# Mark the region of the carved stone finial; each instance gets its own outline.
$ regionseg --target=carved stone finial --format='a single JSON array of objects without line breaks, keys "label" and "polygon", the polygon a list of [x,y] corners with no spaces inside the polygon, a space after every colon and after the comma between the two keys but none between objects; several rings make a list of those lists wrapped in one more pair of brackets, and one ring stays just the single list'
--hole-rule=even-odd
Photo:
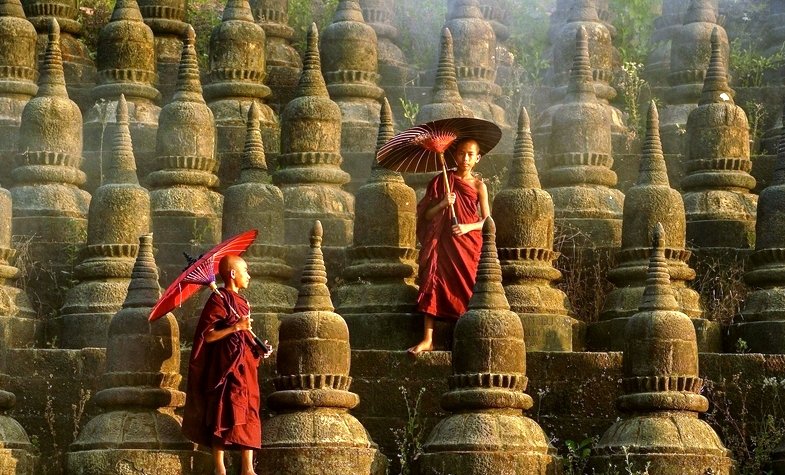
[{"label": "carved stone finial", "polygon": [[648,184],[669,186],[669,179],[667,173],[660,137],[659,128],[659,116],[657,107],[654,101],[652,100],[649,107],[645,140],[642,149],[642,153],[637,184],[642,185]]},{"label": "carved stone finial", "polygon": [[321,71],[321,62],[319,50],[319,33],[316,24],[312,23],[307,34],[305,58],[304,57],[303,68],[296,92],[296,96],[314,96],[329,97],[325,81]]},{"label": "carved stone finial", "polygon": [[641,304],[639,308],[641,311],[656,310],[679,310],[679,306],[675,299],[670,283],[670,275],[664,252],[665,246],[665,242],[664,229],[661,223],[657,223],[653,235],[652,251],[647,277],[647,281]]},{"label": "carved stone finial", "polygon": [[530,121],[528,113],[525,107],[521,107],[518,120],[518,129],[513,153],[513,157],[510,166],[510,174],[507,185],[509,187],[540,188],[541,186],[535,163],[533,143],[531,133]]},{"label": "carved stone finial", "polygon": [[118,0],[113,11],[110,21],[128,20],[137,21],[144,21],[138,4],[136,0]]},{"label": "carved stone finial", "polygon": [[39,81],[38,96],[51,96],[68,97],[65,80],[61,50],[60,49],[60,28],[56,19],[52,18],[49,22],[49,28],[48,41]]},{"label": "carved stone finial", "polygon": [[426,122],[454,117],[474,117],[473,111],[464,104],[458,85],[455,66],[453,37],[448,27],[442,28],[440,52],[435,81],[433,86],[431,103],[425,105],[420,108],[417,117],[417,122]]},{"label": "carved stone finial", "polygon": [[474,287],[474,291],[468,305],[468,309],[509,310],[510,306],[505,296],[502,284],[502,274],[496,246],[496,226],[494,220],[489,216],[484,222],[482,231],[483,235],[483,246],[481,251],[477,273],[477,279]]},{"label": "carved stone finial", "polygon": [[108,167],[108,170],[104,179],[104,183],[109,184],[117,184],[124,183],[139,184],[136,172],[136,167],[129,126],[128,106],[124,95],[121,94],[118,104],[116,115],[116,129],[114,135],[112,146],[112,159]]},{"label": "carved stone finial", "polygon": [[223,12],[222,19],[224,21],[233,20],[254,21],[251,9],[248,0],[228,0],[228,1]]},{"label": "carved stone finial", "polygon": [[703,87],[699,105],[718,102],[728,102],[733,104],[732,91],[728,84],[727,73],[722,54],[719,37],[718,28],[716,27],[712,30],[711,39],[711,56]]},{"label": "carved stone finial", "polygon": [[249,108],[247,116],[247,125],[246,136],[243,154],[240,178],[240,182],[244,182],[250,179],[249,173],[253,173],[256,177],[259,173],[267,175],[267,165],[263,141],[260,126],[260,115],[259,108],[256,102],[253,102]]},{"label": "carved stone finial", "polygon": [[[384,97],[382,102],[382,106],[380,112],[380,123],[376,146],[377,150],[383,146],[387,142],[394,137],[394,128],[392,112],[388,99]],[[378,165],[378,161],[374,160],[374,167]]]},{"label": "carved stone finial", "polygon": [[323,238],[323,229],[320,220],[315,220],[310,237],[310,251],[302,272],[300,291],[297,302],[294,308],[293,312],[316,311],[324,311],[333,312],[334,308],[327,285],[327,274],[321,247]]},{"label": "carved stone finial", "polygon": [[183,46],[178,73],[178,79],[176,89],[173,100],[192,102],[205,103],[203,96],[195,47],[195,32],[192,26],[188,24],[183,40]]},{"label": "carved stone finial", "polygon": [[123,309],[138,308],[152,308],[160,297],[161,293],[160,287],[158,281],[159,278],[158,271],[153,254],[153,233],[148,233],[139,237],[139,246],[137,256],[133,268],[127,296],[123,304]]},{"label": "carved stone finial", "polygon": [[458,102],[462,101],[459,90],[455,70],[455,66],[452,35],[449,28],[442,28],[440,57],[433,89],[433,98],[432,102]]},{"label": "carved stone finial", "polygon": [[568,91],[568,95],[586,95],[595,96],[592,80],[592,76],[591,65],[589,55],[587,34],[585,29],[582,25],[576,32],[576,47],[573,59],[573,65],[570,71]]},{"label": "carved stone finial", "polygon": [[[388,99],[385,96],[382,101],[382,106],[380,112],[380,119],[379,130],[377,135],[376,150],[377,152],[383,145],[394,137],[394,124],[392,112]],[[382,180],[389,180],[402,181],[402,175],[398,172],[382,167],[375,158],[372,161],[371,174],[367,182],[376,182]]]}]

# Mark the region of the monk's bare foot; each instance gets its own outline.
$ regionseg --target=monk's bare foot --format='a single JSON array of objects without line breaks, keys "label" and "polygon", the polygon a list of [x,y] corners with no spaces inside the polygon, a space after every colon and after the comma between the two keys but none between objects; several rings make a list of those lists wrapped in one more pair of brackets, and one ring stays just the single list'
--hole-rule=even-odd
[{"label": "monk's bare foot", "polygon": [[433,346],[432,341],[423,341],[418,344],[408,349],[407,352],[413,355],[417,355],[423,352],[429,351],[433,351]]}]

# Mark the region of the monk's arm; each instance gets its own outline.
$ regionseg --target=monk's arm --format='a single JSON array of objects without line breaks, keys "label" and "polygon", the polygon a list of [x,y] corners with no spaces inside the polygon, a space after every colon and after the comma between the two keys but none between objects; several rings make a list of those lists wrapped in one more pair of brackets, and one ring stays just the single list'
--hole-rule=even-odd
[{"label": "monk's arm", "polygon": [[455,199],[455,193],[451,193],[447,195],[446,194],[445,198],[429,206],[426,210],[424,214],[424,219],[429,222],[446,208],[450,206],[450,198],[454,203]]},{"label": "monk's arm", "polygon": [[238,331],[247,330],[251,328],[251,318],[242,318],[236,323],[229,327],[220,329],[212,328],[206,332],[204,338],[207,343],[211,343],[222,339]]},{"label": "monk's arm", "polygon": [[453,226],[453,229],[458,228],[456,234],[458,235],[465,234],[472,231],[478,230],[482,230],[485,220],[490,214],[490,209],[489,205],[487,187],[485,183],[481,182],[478,188],[478,197],[480,204],[480,209],[482,220],[474,223],[466,223]]}]

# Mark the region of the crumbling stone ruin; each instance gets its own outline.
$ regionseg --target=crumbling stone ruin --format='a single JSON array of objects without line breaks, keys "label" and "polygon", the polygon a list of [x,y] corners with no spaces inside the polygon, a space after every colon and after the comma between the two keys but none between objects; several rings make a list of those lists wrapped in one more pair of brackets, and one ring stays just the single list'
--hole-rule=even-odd
[{"label": "crumbling stone ruin", "polygon": [[[263,396],[263,446],[255,455],[257,474],[478,475],[519,474],[785,474],[785,108],[785,3],[781,0],[651,0],[644,11],[622,0],[346,0],[318,3],[289,0],[115,0],[0,0],[0,475],[214,474],[210,449],[190,443],[180,432],[194,325],[206,295],[200,292],[158,320],[147,321],[151,307],[187,263],[221,241],[254,227],[260,234],[244,255],[252,281],[246,291],[254,331],[276,348],[258,367]],[[488,119],[502,128],[502,140],[477,165],[489,192],[492,217],[484,221],[478,276],[468,310],[455,324],[437,321],[436,351],[406,354],[422,335],[423,316],[416,311],[418,284],[417,202],[432,174],[406,174],[384,168],[373,158],[381,146],[414,123],[465,117]],[[238,474],[238,460],[229,456],[229,474]]]}]

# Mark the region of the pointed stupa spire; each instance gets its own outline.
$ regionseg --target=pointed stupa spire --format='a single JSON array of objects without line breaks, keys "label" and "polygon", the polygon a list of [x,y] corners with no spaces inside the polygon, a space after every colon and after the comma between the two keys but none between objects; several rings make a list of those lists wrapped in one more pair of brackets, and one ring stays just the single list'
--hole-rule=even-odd
[{"label": "pointed stupa spire", "polygon": [[685,14],[683,24],[696,23],[701,23],[705,22],[710,23],[717,23],[716,13],[715,9],[710,0],[692,0]]},{"label": "pointed stupa spire", "polygon": [[161,293],[158,281],[158,271],[153,254],[153,234],[149,233],[139,237],[139,247],[137,257],[133,269],[126,299],[123,304],[123,308],[152,308],[160,297]]},{"label": "pointed stupa spire", "polygon": [[394,137],[394,127],[392,113],[388,99],[384,97],[382,102],[382,106],[380,112],[380,123],[376,147],[377,151],[387,142]]},{"label": "pointed stupa spire", "polygon": [[512,160],[510,166],[511,169],[507,187],[514,188],[541,188],[541,186],[535,164],[533,144],[531,133],[530,121],[527,109],[525,107],[521,107],[518,120],[518,129],[515,142]]},{"label": "pointed stupa spire", "polygon": [[325,81],[321,71],[321,61],[318,47],[319,41],[319,33],[316,24],[312,23],[307,34],[307,44],[302,73],[297,87],[296,96],[314,96],[329,97]]},{"label": "pointed stupa spire", "polygon": [[[377,152],[383,145],[394,137],[394,126],[392,112],[388,99],[384,97],[382,102],[382,106],[380,112],[380,121],[376,147]],[[401,177],[400,173],[382,167],[374,157],[371,168],[372,172],[369,181],[377,181],[383,177]]]},{"label": "pointed stupa spire", "polygon": [[453,42],[452,34],[446,26],[442,31],[440,57],[433,89],[433,97],[432,102],[436,103],[443,102],[462,102],[458,86],[455,68]]},{"label": "pointed stupa spire", "polygon": [[199,70],[195,46],[195,33],[192,26],[188,24],[183,40],[183,46],[178,74],[178,79],[175,93],[173,97],[173,101],[179,101],[205,103],[202,93]]},{"label": "pointed stupa spire", "polygon": [[346,21],[351,21],[364,22],[362,10],[359,4],[356,0],[341,0],[339,3],[333,18],[333,22]]},{"label": "pointed stupa spire", "polygon": [[636,184],[641,185],[660,185],[669,186],[669,181],[660,138],[658,109],[653,99],[648,110],[646,136],[643,146],[638,178]]},{"label": "pointed stupa spire", "polygon": [[568,22],[588,21],[593,22],[599,22],[600,20],[597,9],[595,0],[576,0],[569,12]]},{"label": "pointed stupa spire", "polygon": [[496,245],[496,224],[490,216],[483,223],[483,243],[477,273],[477,278],[474,288],[474,292],[468,305],[468,309],[510,310],[510,306],[506,298],[502,284],[502,273]]},{"label": "pointed stupa spire", "polygon": [[222,21],[238,20],[245,21],[254,21],[253,15],[248,0],[228,0],[222,15]]},{"label": "pointed stupa spire", "polygon": [[728,102],[733,104],[732,91],[728,83],[727,71],[723,59],[720,42],[718,27],[714,27],[711,36],[711,57],[705,78],[699,105],[710,103],[715,103]]},{"label": "pointed stupa spire", "polygon": [[239,183],[266,181],[267,171],[266,157],[261,133],[259,108],[256,102],[254,101],[248,111],[246,133]]},{"label": "pointed stupa spire", "polygon": [[[778,185],[785,185],[785,127],[783,127],[779,137],[776,160],[771,182],[769,186]],[[785,106],[784,104],[782,114],[783,124],[785,124]]]},{"label": "pointed stupa spire", "polygon": [[129,126],[129,116],[127,103],[124,94],[121,94],[118,103],[116,114],[116,127],[113,139],[111,160],[106,175],[104,179],[104,183],[111,184],[139,184],[136,172],[135,160]]},{"label": "pointed stupa spire", "polygon": [[581,25],[576,32],[576,47],[573,59],[573,65],[570,72],[568,91],[568,96],[579,96],[590,95],[590,97],[595,97],[588,45],[588,39],[586,29]]},{"label": "pointed stupa spire", "polygon": [[117,0],[116,4],[111,17],[110,21],[129,20],[143,22],[143,18],[137,2],[136,0]]},{"label": "pointed stupa spire", "polygon": [[310,251],[308,255],[302,272],[300,288],[298,300],[292,312],[323,311],[335,311],[327,285],[327,274],[321,247],[323,238],[323,229],[320,221],[316,220],[313,226],[310,239]]},{"label": "pointed stupa spire", "polygon": [[661,310],[679,310],[679,306],[674,296],[670,281],[670,276],[668,264],[665,258],[665,242],[664,229],[661,223],[657,223],[655,227],[653,235],[652,252],[649,263],[646,285],[641,303],[639,309],[640,311]]},{"label": "pointed stupa spire", "polygon": [[49,96],[68,97],[65,80],[62,57],[60,46],[60,28],[56,19],[50,18],[49,25],[48,41],[40,75],[38,92],[36,96]]}]

